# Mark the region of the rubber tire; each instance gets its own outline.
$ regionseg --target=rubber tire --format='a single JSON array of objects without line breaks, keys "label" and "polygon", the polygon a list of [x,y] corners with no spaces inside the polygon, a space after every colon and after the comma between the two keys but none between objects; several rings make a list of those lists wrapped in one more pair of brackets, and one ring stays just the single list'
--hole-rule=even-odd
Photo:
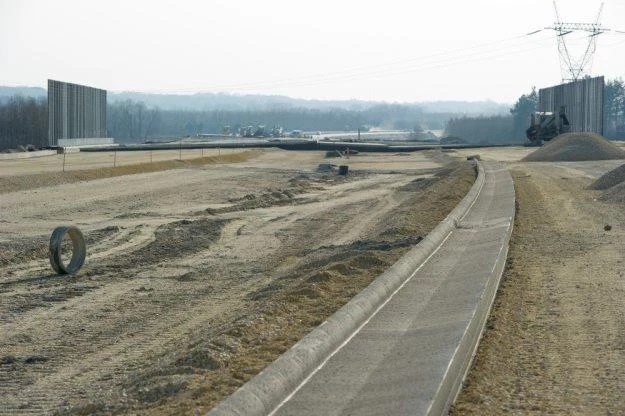
[{"label": "rubber tire", "polygon": [[[51,266],[56,273],[61,274],[75,274],[84,264],[86,257],[86,243],[83,235],[77,227],[73,226],[58,226],[53,232],[50,238],[49,257]],[[73,250],[72,257],[68,265],[64,264],[61,257],[61,243],[65,234],[68,234],[72,242]]]}]

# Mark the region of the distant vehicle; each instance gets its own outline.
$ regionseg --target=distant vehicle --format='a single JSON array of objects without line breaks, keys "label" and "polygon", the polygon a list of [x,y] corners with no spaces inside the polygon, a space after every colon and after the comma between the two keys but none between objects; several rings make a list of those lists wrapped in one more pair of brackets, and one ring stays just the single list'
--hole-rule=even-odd
[{"label": "distant vehicle", "polygon": [[560,134],[566,133],[570,131],[570,124],[566,115],[566,111],[564,106],[562,106],[557,116],[552,112],[536,112],[531,115],[530,127],[526,131],[526,135],[531,145],[541,146],[544,141],[548,141]]},{"label": "distant vehicle", "polygon": [[254,127],[250,125],[251,126],[241,127],[239,131],[239,136],[242,137],[247,137],[245,138],[253,137],[255,131]]},{"label": "distant vehicle", "polygon": [[266,135],[266,129],[264,125],[258,125],[253,134],[253,137],[262,138],[264,138]]},{"label": "distant vehicle", "polygon": [[268,132],[269,136],[280,138],[278,137],[283,137],[284,133],[284,131],[283,127],[278,125],[274,125]]}]

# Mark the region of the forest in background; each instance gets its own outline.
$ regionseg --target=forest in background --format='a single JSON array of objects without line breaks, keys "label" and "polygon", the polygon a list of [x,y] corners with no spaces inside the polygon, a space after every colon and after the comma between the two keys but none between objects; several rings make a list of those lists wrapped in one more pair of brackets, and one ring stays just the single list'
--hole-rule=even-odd
[{"label": "forest in background", "polygon": [[298,130],[309,131],[354,131],[360,128],[365,130],[372,127],[399,130],[421,131],[427,129],[443,129],[446,122],[453,114],[449,113],[425,113],[420,107],[395,104],[381,104],[360,110],[349,110],[338,108],[323,109],[299,108],[264,110],[210,110],[200,111],[178,110],[163,110],[156,107],[150,108],[142,102],[127,100],[108,105],[108,133],[120,142],[196,135],[201,134],[220,134],[227,125],[230,132],[238,132],[241,127],[263,125],[269,127],[280,126],[286,131]]},{"label": "forest in background", "polygon": [[[134,92],[119,92],[107,91],[107,99],[109,104],[129,100],[137,102],[143,102],[148,108],[157,107],[162,110],[186,110],[191,111],[228,110],[242,111],[273,110],[271,111],[299,108],[323,110],[338,109],[358,111],[382,104],[390,104],[385,102],[358,100],[327,100],[301,99],[278,95],[240,94],[212,93],[178,94],[161,94]],[[487,115],[507,113],[509,105],[488,100],[482,101],[458,101],[427,101],[415,103],[390,103],[417,107],[427,113],[451,113],[473,115],[482,114]],[[47,98],[47,90],[39,87],[14,87],[0,86],[0,105],[15,95],[37,98]]]},{"label": "forest in background", "polygon": [[[526,142],[525,131],[529,126],[529,115],[538,110],[539,104],[539,95],[535,88],[529,93],[521,96],[509,111],[510,115],[501,115],[474,117],[452,117],[447,123],[445,129],[445,136],[451,136],[452,143],[455,139],[460,139],[460,142],[476,144],[522,143]],[[612,139],[625,139],[625,82],[621,79],[615,79],[606,81],[604,92],[603,127],[603,136]]]},{"label": "forest in background", "polygon": [[[431,130],[445,130],[445,135],[463,143],[482,144],[523,143],[530,114],[538,108],[538,94],[535,89],[529,93],[522,95],[511,108],[494,103],[490,102],[441,102],[417,104],[393,104],[358,101],[337,101],[324,103],[317,100],[300,100],[276,96],[229,96],[221,94],[200,94],[205,104],[218,98],[232,101],[223,108],[189,109],[178,108],[170,102],[166,109],[121,95],[109,101],[107,108],[107,134],[121,143],[140,142],[151,139],[160,139],[210,133],[219,135],[227,125],[232,133],[242,127],[264,125],[268,127],[279,126],[285,130],[340,131],[366,129],[371,127],[412,131]],[[47,146],[47,104],[45,96],[38,88],[21,89],[17,95],[6,95],[17,90],[0,87],[0,149],[14,149],[29,144],[39,148]],[[625,86],[622,79],[606,81],[604,104],[604,137],[625,139]],[[244,107],[244,97],[249,99]],[[164,99],[158,95],[155,100]],[[447,110],[437,112],[432,109]]]},{"label": "forest in background", "polygon": [[[268,128],[279,126],[285,131],[295,130],[312,131],[351,131],[373,127],[390,129],[416,131],[427,130],[442,130],[449,119],[460,114],[453,112],[432,113],[416,104],[359,103],[359,107],[346,108],[349,102],[343,102],[343,107],[321,107],[316,104],[311,107],[289,107],[261,104],[255,98],[246,109],[163,109],[157,106],[148,106],[145,102],[128,99],[110,101],[107,107],[107,134],[120,143],[141,142],[147,140],[175,138],[200,134],[221,134],[227,125],[230,132],[238,132],[242,127],[263,125]],[[46,98],[40,94],[33,96],[13,95],[0,100],[0,149],[16,148],[20,145],[31,144],[38,148],[47,146],[47,133]],[[472,103],[454,102],[441,102],[435,106],[451,109],[469,108]],[[475,106],[500,112],[499,106],[484,102]]]}]

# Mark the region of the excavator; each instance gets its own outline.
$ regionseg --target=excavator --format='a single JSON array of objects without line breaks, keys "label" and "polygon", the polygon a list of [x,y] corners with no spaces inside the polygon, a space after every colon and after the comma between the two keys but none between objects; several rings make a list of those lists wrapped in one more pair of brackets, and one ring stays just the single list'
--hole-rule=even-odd
[{"label": "excavator", "polygon": [[544,141],[548,141],[560,134],[566,133],[570,131],[570,124],[566,114],[566,108],[562,105],[557,115],[552,112],[536,112],[531,115],[530,127],[526,131],[526,135],[530,143],[529,146],[541,146]]}]

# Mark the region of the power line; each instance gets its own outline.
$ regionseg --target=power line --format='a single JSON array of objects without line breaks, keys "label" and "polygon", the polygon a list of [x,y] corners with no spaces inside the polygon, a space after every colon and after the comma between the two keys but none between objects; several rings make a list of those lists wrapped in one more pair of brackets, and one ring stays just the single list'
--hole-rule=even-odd
[{"label": "power line", "polygon": [[[602,26],[600,21],[604,5],[602,1],[594,23],[580,22],[564,22],[560,17],[556,1],[554,0],[553,4],[556,20],[553,26],[544,28],[550,30],[554,30],[557,34],[558,51],[560,56],[561,68],[562,82],[572,81],[576,81],[590,74],[593,60],[599,35],[603,34],[612,30]],[[583,32],[588,33],[587,39],[583,54],[577,57],[573,55],[568,45],[566,36],[575,32]],[[615,32],[620,33],[620,31]]]},{"label": "power line", "polygon": [[448,65],[455,65],[487,58],[497,58],[497,52],[504,51],[504,56],[527,51],[533,49],[512,49],[543,42],[547,40],[551,40],[555,37],[535,39],[513,47],[505,46],[495,49],[484,49],[494,45],[507,43],[517,40],[525,40],[539,31],[485,43],[423,56],[397,60],[379,64],[358,66],[335,71],[307,75],[263,82],[214,85],[207,88],[205,86],[198,88],[160,90],[149,92],[169,93],[182,93],[195,92],[203,90],[234,90],[238,91],[289,86],[311,86],[332,83],[340,81],[392,75],[415,71],[421,69],[431,69],[444,67]]},{"label": "power line", "polygon": [[[284,83],[268,85],[271,87],[298,86],[312,86],[338,82],[343,81],[351,81],[361,79],[371,79],[394,76],[408,73],[412,73],[421,70],[427,70],[443,68],[474,62],[484,61],[488,60],[489,62],[496,59],[512,55],[517,55],[526,52],[532,52],[536,51],[536,46],[527,47],[527,45],[522,45],[525,47],[513,49],[508,48],[502,53],[493,53],[493,51],[486,51],[479,54],[475,54],[459,57],[452,57],[442,60],[395,68],[389,70],[379,71],[375,71],[357,74],[346,74],[342,76],[319,80],[315,82]],[[544,40],[552,41],[553,37]]]}]

